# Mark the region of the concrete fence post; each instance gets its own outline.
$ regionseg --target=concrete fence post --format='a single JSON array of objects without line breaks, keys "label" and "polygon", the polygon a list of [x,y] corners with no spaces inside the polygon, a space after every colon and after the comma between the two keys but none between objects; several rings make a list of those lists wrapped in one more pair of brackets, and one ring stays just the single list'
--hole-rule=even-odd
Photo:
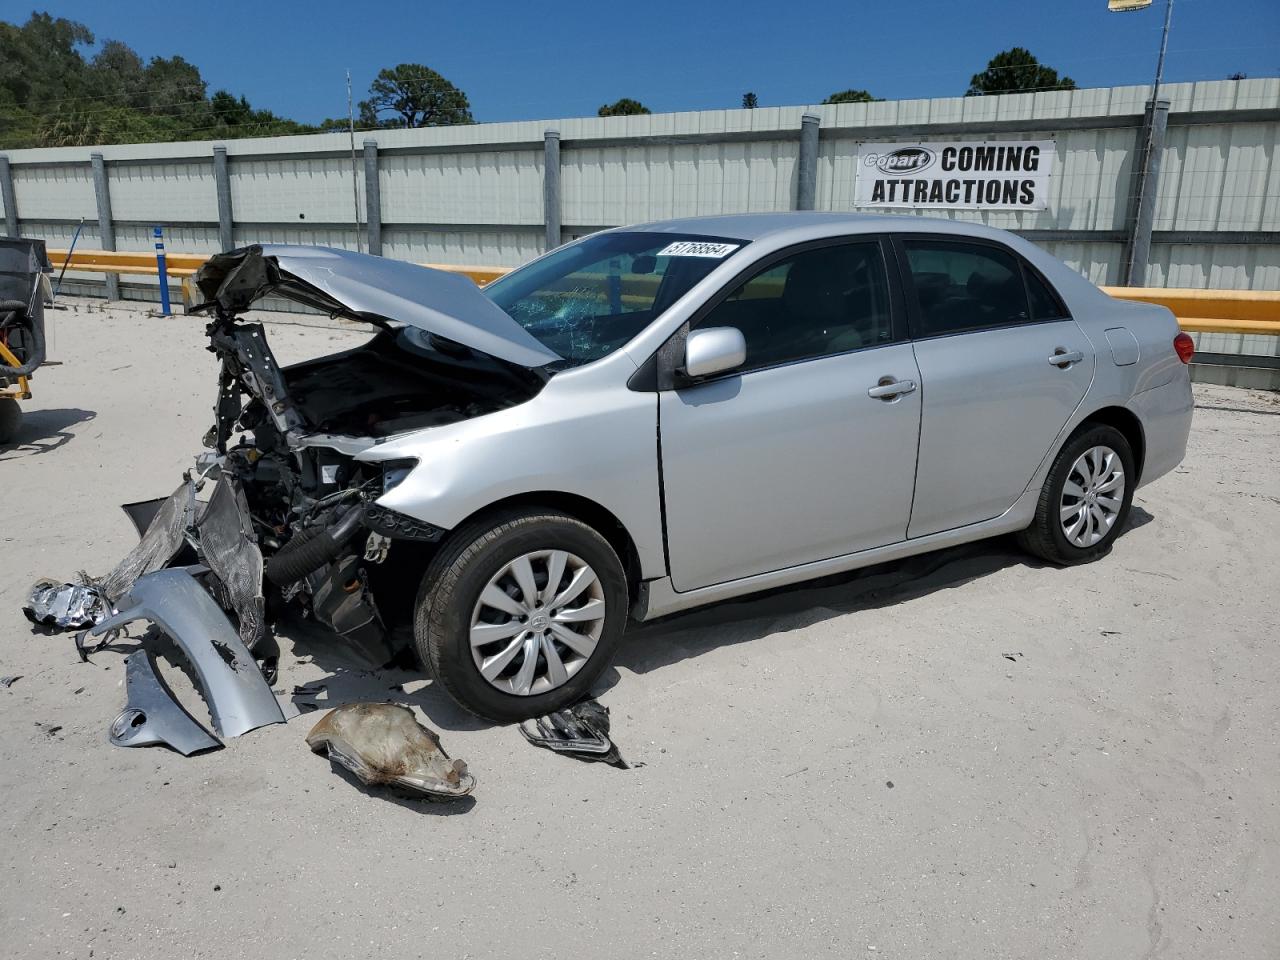
[{"label": "concrete fence post", "polygon": [[13,238],[19,237],[16,201],[9,158],[4,155],[0,155],[0,200],[2,200],[5,212],[6,235]]},{"label": "concrete fence post", "polygon": [[558,130],[545,130],[544,135],[544,206],[545,246],[547,250],[552,250],[561,244],[562,229],[561,224],[561,176],[560,153],[560,134]]},{"label": "concrete fence post", "polygon": [[234,248],[233,229],[233,216],[228,165],[227,151],[225,146],[213,146],[213,163],[218,215],[219,244],[221,251],[225,252]]},{"label": "concrete fence post", "polygon": [[1124,284],[1130,286],[1146,286],[1161,163],[1166,134],[1170,100],[1148,102],[1138,147],[1139,164],[1137,168],[1135,197],[1130,206],[1131,210],[1127,251],[1128,256]]},{"label": "concrete fence post", "polygon": [[795,210],[815,210],[817,179],[818,151],[820,118],[812,114],[804,114],[801,119],[801,127],[799,147],[796,202]]},{"label": "concrete fence post", "polygon": [[378,163],[378,145],[375,139],[366,139],[363,143],[364,158],[365,208],[367,231],[367,248],[370,255],[382,256],[380,189]]},{"label": "concrete fence post", "polygon": [[[103,155],[95,151],[91,156],[91,161],[99,226],[101,249],[108,251],[115,251],[115,242],[111,208],[108,178]],[[120,300],[119,275],[110,273],[106,277],[106,295],[108,300]]]}]

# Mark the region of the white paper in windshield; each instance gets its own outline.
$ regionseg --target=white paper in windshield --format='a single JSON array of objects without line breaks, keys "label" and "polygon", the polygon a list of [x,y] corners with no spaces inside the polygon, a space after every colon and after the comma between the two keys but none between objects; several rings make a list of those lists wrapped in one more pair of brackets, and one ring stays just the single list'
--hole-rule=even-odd
[{"label": "white paper in windshield", "polygon": [[670,244],[657,253],[656,257],[695,257],[721,259],[737,249],[739,245],[735,244],[692,241],[678,241]]}]

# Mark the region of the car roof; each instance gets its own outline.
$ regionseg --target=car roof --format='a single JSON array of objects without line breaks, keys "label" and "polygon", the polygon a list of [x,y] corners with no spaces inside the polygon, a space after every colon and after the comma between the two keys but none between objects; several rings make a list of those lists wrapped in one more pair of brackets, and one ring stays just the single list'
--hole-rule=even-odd
[{"label": "car roof", "polygon": [[1005,232],[975,222],[917,216],[912,214],[875,214],[799,211],[794,212],[748,213],[674,219],[637,224],[623,229],[636,231],[663,232],[722,237],[750,241],[761,240],[775,235],[802,231],[811,237],[838,236],[855,233],[896,232],[902,231],[951,233],[996,239],[1008,236]]},{"label": "car roof", "polygon": [[995,241],[1016,251],[1036,266],[1068,301],[1072,308],[1106,296],[1090,281],[1056,257],[1017,234],[973,221],[918,216],[913,214],[875,214],[805,211],[792,212],[734,214],[656,221],[618,229],[622,230],[679,233],[739,240],[764,247],[764,254],[793,244],[863,233],[891,233],[902,232],[944,234]]}]

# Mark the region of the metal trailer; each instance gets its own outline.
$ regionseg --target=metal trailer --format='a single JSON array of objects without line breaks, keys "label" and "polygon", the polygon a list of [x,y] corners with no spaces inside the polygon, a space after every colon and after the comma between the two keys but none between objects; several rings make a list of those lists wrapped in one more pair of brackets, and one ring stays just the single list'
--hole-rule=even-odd
[{"label": "metal trailer", "polygon": [[34,372],[46,359],[45,302],[51,298],[47,274],[52,272],[43,240],[20,238],[0,238],[0,444],[9,442],[17,435],[23,413],[18,401],[31,399],[30,381]]}]

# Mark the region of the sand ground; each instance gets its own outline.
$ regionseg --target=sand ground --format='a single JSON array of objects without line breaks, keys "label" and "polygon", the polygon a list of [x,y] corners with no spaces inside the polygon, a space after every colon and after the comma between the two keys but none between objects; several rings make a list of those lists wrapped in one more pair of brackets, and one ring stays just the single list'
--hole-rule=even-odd
[{"label": "sand ground", "polygon": [[[279,688],[324,679],[329,703],[388,698],[411,705],[479,778],[473,801],[437,806],[359,790],[302,741],[317,713],[254,732],[205,757],[109,746],[105,729],[124,702],[122,654],[103,652],[81,665],[69,635],[36,635],[17,609],[33,578],[107,571],[135,539],[119,504],[169,493],[211,421],[215,370],[198,322],[76,302],[55,316],[59,365],[39,371],[21,442],[0,452],[0,673],[22,677],[0,693],[0,955],[27,958],[671,957],[1266,958],[1280,951],[1280,589],[1280,403],[1275,395],[1201,386],[1189,455],[1177,472],[1138,492],[1132,525],[1103,562],[1064,571],[1029,562],[1008,539],[975,545],[649,624],[631,635],[604,692],[630,772],[579,763],[527,747],[515,731],[474,722],[417,675],[363,671],[321,636],[286,637]],[[270,335],[282,361],[343,347],[351,334],[331,329],[281,324]]]}]

